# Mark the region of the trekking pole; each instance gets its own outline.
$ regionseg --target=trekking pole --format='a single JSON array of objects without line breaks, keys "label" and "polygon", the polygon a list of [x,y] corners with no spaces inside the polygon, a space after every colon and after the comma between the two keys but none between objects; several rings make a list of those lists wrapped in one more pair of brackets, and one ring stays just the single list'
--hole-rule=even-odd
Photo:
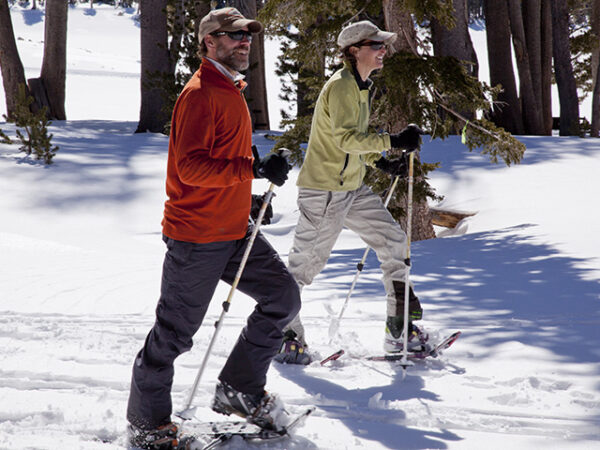
[{"label": "trekking pole", "polygon": [[408,329],[409,307],[410,278],[411,258],[411,245],[412,223],[412,212],[413,186],[414,182],[413,178],[414,172],[414,155],[415,149],[409,153],[408,195],[407,193],[407,223],[406,227],[407,243],[407,249],[405,263],[406,267],[405,282],[404,305],[403,353],[402,359],[399,363],[403,369],[403,379],[405,378],[407,367],[412,366],[412,362],[408,360],[408,355],[407,351],[408,345]]},{"label": "trekking pole", "polygon": [[[329,344],[331,344],[339,328],[340,322],[361,272],[362,272],[368,254],[370,250],[370,246],[367,246],[361,260],[357,265],[357,270],[348,293],[339,314],[337,318],[333,318],[330,324],[329,331]],[[399,176],[396,176],[393,181],[384,202],[384,207],[387,207],[399,180]]]},{"label": "trekking pole", "polygon": [[[247,261],[257,235],[263,218],[274,191],[275,183],[270,183],[268,190],[265,195],[263,203],[259,211],[252,234],[249,239],[244,253],[235,277],[230,289],[227,299],[223,302],[221,314],[215,324],[215,330],[209,343],[203,359],[198,371],[187,402],[184,409],[176,415],[184,421],[194,418],[196,408],[191,407],[194,398],[202,376],[219,332],[222,326],[224,317],[228,311],[235,291],[239,283]],[[285,157],[287,149],[281,149],[278,154]]]}]

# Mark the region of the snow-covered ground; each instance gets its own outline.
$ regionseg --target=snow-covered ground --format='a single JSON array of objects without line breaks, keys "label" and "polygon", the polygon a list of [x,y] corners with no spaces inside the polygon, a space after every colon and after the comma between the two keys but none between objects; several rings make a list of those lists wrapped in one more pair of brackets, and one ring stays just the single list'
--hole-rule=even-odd
[{"label": "snow-covered ground", "polygon": [[[358,356],[381,352],[385,306],[377,259],[371,254],[341,323],[339,342],[327,346],[330,311],[339,312],[365,245],[349,231],[343,231],[325,271],[303,293],[303,316],[312,348],[323,357],[343,346],[348,354],[327,368],[315,363],[307,367],[272,365],[267,388],[280,394],[291,412],[312,404],[318,408],[291,439],[256,447],[275,449],[402,449],[406,448],[491,449],[600,449],[600,241],[597,236],[599,214],[594,202],[600,189],[600,142],[591,139],[522,137],[528,148],[522,164],[510,168],[490,164],[484,156],[466,151],[457,138],[424,142],[422,159],[443,162],[431,180],[449,208],[478,212],[446,237],[413,244],[413,279],[425,309],[424,327],[443,335],[460,328],[464,336],[440,358],[415,364],[403,379],[401,367],[391,363],[369,363]],[[53,142],[61,148],[50,168],[27,159],[13,146],[0,145],[0,449],[110,449],[123,447],[131,363],[153,322],[164,248],[160,238],[167,142],[163,135],[134,135],[139,105],[138,30],[130,12],[101,7],[92,12],[79,7],[71,9],[67,112],[71,120],[52,124]],[[208,408],[215,380],[254,302],[237,292],[196,397],[198,420],[225,420]],[[177,360],[173,396],[175,408],[183,407],[229,286],[221,284],[192,350]],[[290,248],[298,213],[295,205],[297,168],[274,199],[275,221],[262,230],[285,259]],[[38,76],[41,62],[43,27],[39,13],[13,9],[12,17],[28,76]],[[273,143],[258,133],[254,141],[266,153]],[[257,194],[268,187],[264,180],[254,182]],[[232,442],[225,448],[247,448],[242,442]],[[0,128],[12,134],[14,127],[0,122]]]}]

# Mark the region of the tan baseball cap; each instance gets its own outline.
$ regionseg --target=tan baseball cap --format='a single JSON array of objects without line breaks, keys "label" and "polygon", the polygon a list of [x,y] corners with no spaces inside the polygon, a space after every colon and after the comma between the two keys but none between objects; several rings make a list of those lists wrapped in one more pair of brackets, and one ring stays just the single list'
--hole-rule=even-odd
[{"label": "tan baseball cap", "polygon": [[263,29],[262,24],[258,21],[245,18],[238,10],[232,7],[228,7],[224,8],[213,10],[202,19],[199,26],[198,37],[200,44],[207,35],[216,31],[237,31],[247,26],[249,31],[252,33],[260,33]]},{"label": "tan baseball cap", "polygon": [[386,44],[392,44],[396,39],[398,34],[381,30],[374,24],[366,19],[349,25],[342,29],[337,39],[338,46],[343,49],[354,44],[367,40],[383,42]]}]

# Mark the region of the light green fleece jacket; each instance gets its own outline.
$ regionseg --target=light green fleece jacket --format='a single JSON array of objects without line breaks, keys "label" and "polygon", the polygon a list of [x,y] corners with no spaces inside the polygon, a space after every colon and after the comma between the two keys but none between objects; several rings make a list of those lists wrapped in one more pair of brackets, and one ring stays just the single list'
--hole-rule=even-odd
[{"label": "light green fleece jacket", "polygon": [[381,152],[390,148],[390,139],[387,133],[368,132],[368,125],[370,113],[369,89],[360,89],[351,66],[347,62],[343,68],[337,71],[325,84],[316,103],[306,155],[296,184],[301,187],[331,191],[345,191],[358,189],[362,185],[366,170],[365,163],[371,165],[382,156]]}]

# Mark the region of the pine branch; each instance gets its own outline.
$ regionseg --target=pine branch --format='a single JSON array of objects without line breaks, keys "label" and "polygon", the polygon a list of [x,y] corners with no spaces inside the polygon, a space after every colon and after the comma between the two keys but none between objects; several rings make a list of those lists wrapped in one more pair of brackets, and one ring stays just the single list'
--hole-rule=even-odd
[{"label": "pine branch", "polygon": [[[434,104],[465,124],[463,135],[463,141],[471,150],[476,146],[483,146],[483,153],[489,154],[493,162],[497,162],[499,155],[504,160],[507,165],[520,162],[525,150],[525,146],[510,134],[501,128],[497,128],[490,122],[483,119],[477,120],[472,120],[465,117],[448,104],[442,93],[437,89],[433,83],[424,83],[423,86],[429,94]],[[432,58],[424,44],[419,41],[413,41],[405,28],[400,24],[400,30],[409,46],[413,55],[420,60]],[[418,53],[417,44],[422,49],[423,54]],[[492,141],[487,141],[482,136],[488,136]],[[473,133],[467,133],[467,129],[473,130]],[[437,126],[437,115],[436,117],[436,128]]]}]

